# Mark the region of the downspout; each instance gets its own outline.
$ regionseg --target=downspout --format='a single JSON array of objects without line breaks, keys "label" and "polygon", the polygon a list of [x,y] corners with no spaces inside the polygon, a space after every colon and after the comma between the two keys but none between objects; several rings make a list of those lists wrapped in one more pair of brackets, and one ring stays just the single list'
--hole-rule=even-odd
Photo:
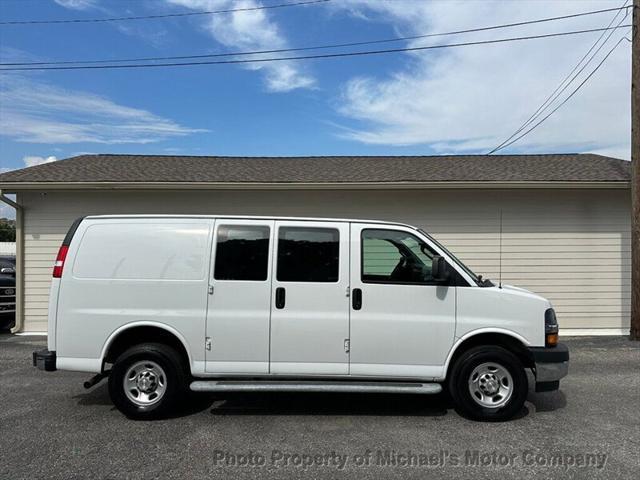
[{"label": "downspout", "polygon": [[23,326],[24,310],[23,311],[24,299],[24,253],[23,214],[23,206],[7,197],[0,188],[0,201],[14,208],[16,212],[16,313],[15,326],[11,331],[13,334],[21,331]]}]

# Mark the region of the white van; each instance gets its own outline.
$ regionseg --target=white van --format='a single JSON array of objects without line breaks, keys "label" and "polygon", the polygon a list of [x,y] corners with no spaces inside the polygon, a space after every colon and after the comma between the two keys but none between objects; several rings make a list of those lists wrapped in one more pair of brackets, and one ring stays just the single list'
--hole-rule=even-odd
[{"label": "white van", "polygon": [[568,370],[569,350],[557,342],[558,324],[549,301],[524,289],[497,285],[476,275],[427,233],[410,225],[374,221],[267,217],[114,215],[83,217],[74,223],[59,250],[53,271],[48,323],[48,349],[33,353],[33,365],[50,372],[57,369],[96,373],[84,386],[88,388],[108,375],[110,397],[119,409],[131,418],[156,418],[167,414],[186,398],[189,389],[196,392],[253,391],[288,391],[385,392],[433,394],[448,390],[459,412],[474,419],[508,419],[520,411],[528,393],[527,368],[535,374],[536,391],[556,390]]}]

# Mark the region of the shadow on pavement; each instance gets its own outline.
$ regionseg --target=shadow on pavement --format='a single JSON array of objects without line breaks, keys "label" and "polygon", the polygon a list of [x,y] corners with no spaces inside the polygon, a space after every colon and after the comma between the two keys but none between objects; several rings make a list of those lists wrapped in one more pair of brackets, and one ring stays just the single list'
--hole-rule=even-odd
[{"label": "shadow on pavement", "polygon": [[[266,415],[315,415],[338,416],[414,416],[437,417],[446,415],[449,410],[453,410],[452,402],[447,394],[429,395],[321,393],[258,392],[254,393],[196,394],[186,394],[181,410],[170,418],[177,418],[194,414],[210,409],[210,414],[219,416]],[[536,412],[547,412],[564,408],[567,403],[565,394],[561,391],[536,394],[532,384],[526,401],[533,406]],[[106,381],[85,392],[74,396],[79,406],[111,405]],[[516,420],[529,416],[530,410],[525,406],[521,412],[511,420]]]},{"label": "shadow on pavement", "polygon": [[110,399],[106,381],[102,381],[104,382],[88,390],[85,390],[86,393],[76,395],[72,398],[77,400],[78,405],[84,406],[107,405],[113,405]]},{"label": "shadow on pavement", "polygon": [[[76,395],[72,398],[77,401],[77,405],[86,407],[95,406],[110,406],[115,409],[109,395],[107,381],[103,381],[102,383],[82,393]],[[203,411],[211,407],[215,399],[209,395],[203,395],[187,394],[181,404],[181,408],[167,418],[178,418],[195,414]]]},{"label": "shadow on pavement", "polygon": [[557,391],[542,393],[535,393],[534,391],[530,391],[527,401],[534,405],[536,412],[549,412],[565,408],[567,404],[566,396],[562,390],[557,390]]},{"label": "shadow on pavement", "polygon": [[[187,395],[180,411],[171,417],[175,418],[190,415],[209,409],[212,415],[327,415],[333,416],[348,415],[413,416],[444,416],[452,406],[446,395],[425,396],[421,395],[383,394],[302,393],[279,392],[258,392],[254,393],[196,394]],[[79,406],[111,405],[106,381],[87,391],[73,397]]]},{"label": "shadow on pavement", "polygon": [[452,406],[446,395],[425,396],[421,395],[383,394],[309,393],[271,392],[229,394],[215,396],[211,411],[213,415],[345,415],[408,416],[444,416]]}]

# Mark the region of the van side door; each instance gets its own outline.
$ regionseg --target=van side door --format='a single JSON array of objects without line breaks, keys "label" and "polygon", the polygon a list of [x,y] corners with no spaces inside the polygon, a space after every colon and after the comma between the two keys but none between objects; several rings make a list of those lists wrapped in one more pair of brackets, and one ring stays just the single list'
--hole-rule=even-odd
[{"label": "van side door", "polygon": [[349,222],[291,221],[276,221],[275,256],[272,299],[270,372],[277,374],[298,374],[343,375],[349,372],[348,340],[349,336],[349,303],[348,298],[349,272]]},{"label": "van side door", "polygon": [[398,226],[352,223],[351,228],[351,279],[352,297],[350,327],[351,331],[351,348],[350,371],[351,375],[410,377],[422,379],[437,378],[441,376],[447,355],[453,343],[455,328],[456,286],[438,285],[431,276],[431,259],[435,253],[425,240],[414,229]]},{"label": "van side door", "polygon": [[217,219],[215,223],[212,262],[209,284],[205,342],[206,372],[238,374],[266,374],[269,370],[269,333],[271,290],[272,252],[274,221],[266,220]]}]

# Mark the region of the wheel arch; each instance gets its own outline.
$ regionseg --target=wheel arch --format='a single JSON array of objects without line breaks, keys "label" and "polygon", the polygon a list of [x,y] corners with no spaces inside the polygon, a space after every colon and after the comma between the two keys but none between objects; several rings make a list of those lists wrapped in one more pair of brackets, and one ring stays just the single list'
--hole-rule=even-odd
[{"label": "wheel arch", "polygon": [[101,370],[104,371],[105,363],[113,363],[118,356],[131,346],[142,343],[163,343],[175,348],[178,353],[185,362],[185,366],[190,373],[192,365],[192,359],[188,344],[183,335],[174,328],[160,322],[146,321],[139,321],[126,324],[120,327],[110,334],[102,349],[101,356]]},{"label": "wheel arch", "polygon": [[445,378],[448,378],[450,370],[459,356],[470,348],[481,345],[495,345],[500,346],[513,353],[521,360],[524,366],[529,368],[533,366],[533,360],[528,349],[529,343],[524,337],[510,330],[495,328],[485,328],[476,330],[467,333],[456,341],[449,353],[444,367]]}]

